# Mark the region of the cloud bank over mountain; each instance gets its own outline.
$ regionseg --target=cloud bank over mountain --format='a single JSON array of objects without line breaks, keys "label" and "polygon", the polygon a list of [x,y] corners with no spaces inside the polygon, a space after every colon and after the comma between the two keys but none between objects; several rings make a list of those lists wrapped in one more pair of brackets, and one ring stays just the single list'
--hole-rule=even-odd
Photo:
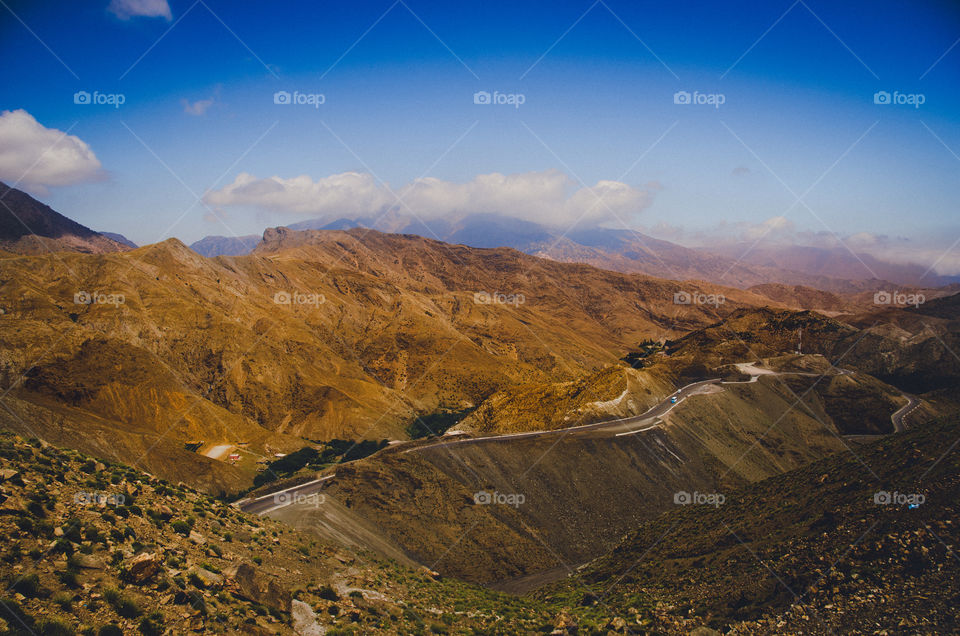
[{"label": "cloud bank over mountain", "polygon": [[591,187],[578,187],[575,181],[561,171],[547,170],[506,175],[499,173],[482,174],[465,183],[457,183],[432,177],[419,179],[395,189],[366,173],[346,172],[316,179],[304,175],[292,178],[271,177],[262,179],[247,173],[240,173],[230,185],[205,193],[204,202],[216,208],[239,207],[316,216],[333,216],[350,218],[377,216],[392,210],[413,215],[425,221],[458,214],[487,213],[502,214],[564,230],[574,225],[593,225],[608,222],[624,226],[635,222],[639,214],[651,204],[655,188],[640,189],[618,181],[601,180]]}]

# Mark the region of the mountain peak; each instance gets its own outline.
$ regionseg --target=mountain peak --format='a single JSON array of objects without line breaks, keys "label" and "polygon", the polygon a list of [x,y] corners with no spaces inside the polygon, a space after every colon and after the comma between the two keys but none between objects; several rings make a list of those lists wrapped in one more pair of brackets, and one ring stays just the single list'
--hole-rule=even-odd
[{"label": "mountain peak", "polygon": [[128,247],[64,216],[26,193],[0,182],[0,248],[15,252],[35,254],[51,251],[73,251],[85,253],[101,253],[127,251]]}]

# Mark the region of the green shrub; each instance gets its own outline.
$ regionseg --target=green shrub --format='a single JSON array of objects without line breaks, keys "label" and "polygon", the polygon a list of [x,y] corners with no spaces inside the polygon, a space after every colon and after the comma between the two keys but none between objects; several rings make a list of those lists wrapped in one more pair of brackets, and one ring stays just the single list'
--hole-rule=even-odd
[{"label": "green shrub", "polygon": [[8,588],[28,598],[35,598],[41,595],[43,590],[40,584],[38,575],[34,572],[15,579],[10,584]]},{"label": "green shrub", "polygon": [[37,632],[44,636],[74,636],[75,631],[69,623],[59,619],[54,618],[40,621],[37,626]]},{"label": "green shrub", "polygon": [[103,594],[104,600],[112,606],[119,616],[126,618],[134,618],[138,616],[142,613],[140,609],[135,602],[122,594],[115,588],[109,587],[104,589]]},{"label": "green shrub", "polygon": [[52,597],[53,602],[59,606],[64,612],[70,612],[73,600],[73,595],[65,592],[59,592]]},{"label": "green shrub", "polygon": [[156,612],[148,616],[142,618],[138,626],[140,632],[146,636],[161,636],[163,633],[163,615]]}]

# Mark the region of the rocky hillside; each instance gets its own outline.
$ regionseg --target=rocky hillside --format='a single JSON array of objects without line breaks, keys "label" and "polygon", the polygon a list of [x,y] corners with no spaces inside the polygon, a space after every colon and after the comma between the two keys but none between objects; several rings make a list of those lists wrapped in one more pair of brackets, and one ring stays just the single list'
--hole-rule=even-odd
[{"label": "rocky hillside", "polygon": [[574,381],[550,384],[521,385],[500,391],[490,397],[451,430],[477,434],[483,434],[552,430],[610,419],[641,414],[675,390],[674,380],[662,368],[652,371],[635,369],[621,365],[611,365],[593,374]]},{"label": "rocky hillside", "polygon": [[523,601],[366,555],[344,551],[267,518],[248,516],[227,505],[178,484],[172,484],[121,465],[105,463],[71,452],[4,434],[0,436],[0,534],[5,538],[0,553],[0,635],[88,635],[216,633],[223,634],[446,633],[488,630],[505,622],[524,632],[551,624],[552,614],[540,603]]},{"label": "rocky hillside", "polygon": [[943,446],[960,435],[960,421],[955,417],[888,438],[853,454],[843,453],[727,494],[721,505],[689,505],[680,507],[632,531],[612,552],[579,570],[566,581],[536,594],[541,600],[582,608],[585,620],[595,624],[612,615],[621,615],[634,630],[685,633],[703,626],[734,634],[787,633],[954,633],[960,627],[954,605],[960,596],[960,563],[954,548],[960,540],[957,493],[960,488],[960,454]]},{"label": "rocky hillside", "polygon": [[908,391],[924,393],[941,389],[957,397],[957,379],[960,375],[960,361],[955,352],[960,350],[960,321],[956,320],[959,294],[929,300],[915,308],[891,308],[848,316],[830,318],[817,312],[794,312],[765,308],[736,310],[715,324],[691,332],[667,347],[671,357],[688,365],[703,365],[707,368],[794,351],[801,345],[803,353],[818,353],[826,356],[836,364],[857,369]]}]

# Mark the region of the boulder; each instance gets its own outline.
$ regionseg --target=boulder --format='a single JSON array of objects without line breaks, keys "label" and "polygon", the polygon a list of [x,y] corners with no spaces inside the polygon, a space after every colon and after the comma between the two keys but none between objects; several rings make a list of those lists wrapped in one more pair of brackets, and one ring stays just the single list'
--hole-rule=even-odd
[{"label": "boulder", "polygon": [[577,623],[574,619],[568,612],[564,610],[557,615],[554,621],[554,628],[550,635],[558,636],[578,633],[577,632]]},{"label": "boulder", "polygon": [[289,610],[291,599],[291,593],[282,587],[273,577],[261,573],[255,566],[248,563],[242,563],[224,570],[224,575],[228,582],[232,592],[238,596],[284,612]]},{"label": "boulder", "polygon": [[130,582],[136,584],[141,584],[150,580],[157,572],[160,568],[162,562],[156,553],[142,553],[131,558],[124,568],[125,578]]}]

